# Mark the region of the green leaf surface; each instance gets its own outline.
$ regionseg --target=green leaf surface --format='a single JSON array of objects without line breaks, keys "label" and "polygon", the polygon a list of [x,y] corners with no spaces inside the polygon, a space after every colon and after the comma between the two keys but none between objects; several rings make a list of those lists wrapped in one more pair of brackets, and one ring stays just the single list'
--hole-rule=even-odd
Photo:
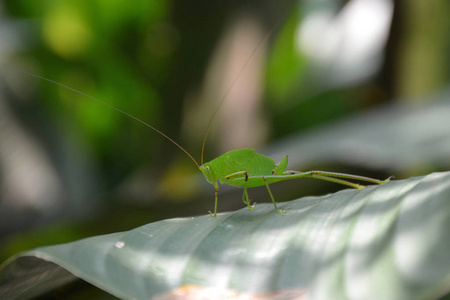
[{"label": "green leaf surface", "polygon": [[0,299],[24,299],[78,277],[120,298],[135,299],[147,299],[166,294],[185,285],[250,294],[258,294],[297,290],[307,299],[426,299],[445,295],[450,289],[450,179],[450,172],[443,172],[356,190],[349,189],[319,197],[307,197],[280,204],[280,209],[288,209],[286,214],[274,213],[272,204],[258,204],[252,212],[247,209],[220,214],[215,219],[208,216],[166,220],[142,226],[130,231],[89,238],[66,244],[38,248],[13,257],[0,268]]}]

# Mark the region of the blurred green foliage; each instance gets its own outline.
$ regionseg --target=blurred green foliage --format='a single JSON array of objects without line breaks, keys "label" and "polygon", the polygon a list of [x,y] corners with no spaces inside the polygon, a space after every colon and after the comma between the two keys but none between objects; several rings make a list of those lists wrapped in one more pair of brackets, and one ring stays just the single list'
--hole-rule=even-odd
[{"label": "blurred green foliage", "polygon": [[[159,79],[158,84],[167,77],[169,62],[173,53],[175,38],[169,34],[164,34],[164,25],[167,21],[169,3],[164,1],[142,1],[133,5],[120,1],[45,1],[39,4],[27,1],[9,1],[8,6],[12,13],[26,21],[34,31],[30,46],[21,54],[34,65],[37,73],[101,99],[105,99],[112,105],[121,106],[129,112],[158,126],[161,122],[161,91],[156,89],[151,79]],[[57,86],[40,82],[42,91],[39,95],[49,115],[55,116],[54,125],[69,126],[60,130],[79,131],[81,127],[81,138],[94,149],[93,153],[105,160],[103,166],[114,165],[111,161],[115,157],[122,157],[130,163],[136,164],[150,148],[147,139],[140,138],[135,125],[125,118],[86,98]],[[125,145],[137,144],[138,155],[127,155],[128,150],[124,149]],[[144,68],[150,64],[152,68]],[[161,39],[152,42],[154,38]],[[105,149],[110,149],[109,155]]]}]

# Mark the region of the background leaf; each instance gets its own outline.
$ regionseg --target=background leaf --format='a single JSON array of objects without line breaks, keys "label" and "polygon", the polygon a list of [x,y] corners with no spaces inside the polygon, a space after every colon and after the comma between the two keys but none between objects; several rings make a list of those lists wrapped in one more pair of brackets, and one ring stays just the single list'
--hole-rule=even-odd
[{"label": "background leaf", "polygon": [[258,204],[253,212],[243,208],[237,212],[220,214],[216,219],[206,216],[166,220],[142,226],[130,231],[89,238],[66,244],[38,248],[21,254],[4,265],[0,274],[0,294],[18,296],[17,282],[33,282],[33,288],[22,292],[21,296],[32,295],[35,289],[53,288],[56,272],[62,272],[55,264],[88,282],[118,297],[136,299],[145,299],[167,293],[184,285],[190,285],[255,294],[296,290],[308,299],[411,299],[434,298],[448,293],[450,281],[450,237],[447,232],[450,225],[450,171],[392,182],[379,186],[372,186],[362,190],[346,190],[320,197],[308,197],[280,204],[279,208],[288,209],[287,214],[276,214],[270,204]]},{"label": "background leaf", "polygon": [[450,113],[450,87],[426,97],[427,101],[408,105],[403,102],[391,103],[369,110],[351,115],[344,119],[329,123],[307,131],[290,135],[260,151],[273,158],[280,158],[289,153],[290,168],[309,168],[315,165],[336,163],[357,166],[361,166],[374,170],[390,170],[397,175],[401,172],[410,172],[426,166],[438,166],[444,170],[450,168],[450,131],[448,125],[448,117]]}]

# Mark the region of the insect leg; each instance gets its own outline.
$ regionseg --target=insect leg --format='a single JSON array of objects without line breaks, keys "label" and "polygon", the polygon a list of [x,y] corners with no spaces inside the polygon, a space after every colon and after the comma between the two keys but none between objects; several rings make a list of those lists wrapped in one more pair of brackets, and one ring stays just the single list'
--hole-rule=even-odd
[{"label": "insect leg", "polygon": [[267,189],[274,205],[275,209],[278,213],[284,213],[287,211],[285,210],[280,210],[278,209],[275,201],[271,191],[269,187],[269,185],[265,177],[263,175],[262,178],[264,181]]},{"label": "insect leg", "polygon": [[253,210],[255,206],[256,203],[252,205],[250,205],[250,201],[248,196],[247,187],[244,187],[244,190],[242,200],[244,203],[245,204],[247,205],[250,210]]},{"label": "insect leg", "polygon": [[245,181],[248,181],[248,175],[247,171],[241,171],[237,172],[230,174],[225,177],[225,179],[230,179],[232,178],[245,176]]},{"label": "insect leg", "polygon": [[349,186],[354,188],[361,189],[366,186],[344,180],[346,179],[369,182],[369,183],[382,184],[389,182],[393,178],[392,176],[384,180],[380,180],[372,178],[361,176],[348,174],[331,172],[321,171],[310,171],[306,172],[292,171],[285,171],[282,176],[287,176],[291,178],[311,177],[322,180],[329,181],[340,184]]},{"label": "insect leg", "polygon": [[218,186],[217,182],[214,183],[215,191],[215,200],[214,213],[213,215],[210,211],[210,216],[215,218],[217,214],[217,210],[218,196]]},{"label": "insect leg", "polygon": [[249,203],[247,189],[248,188],[244,187],[243,190],[242,200],[244,204],[249,205]]}]

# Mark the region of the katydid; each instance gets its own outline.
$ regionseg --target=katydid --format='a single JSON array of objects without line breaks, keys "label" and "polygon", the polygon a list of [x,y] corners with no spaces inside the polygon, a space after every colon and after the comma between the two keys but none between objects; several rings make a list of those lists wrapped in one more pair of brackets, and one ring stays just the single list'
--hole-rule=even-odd
[{"label": "katydid", "polygon": [[232,150],[216,158],[209,162],[203,164],[199,167],[208,182],[214,185],[215,189],[215,199],[214,214],[210,215],[215,218],[217,213],[218,191],[218,182],[238,187],[244,188],[242,200],[251,211],[254,207],[250,202],[247,191],[247,188],[262,186],[266,186],[274,206],[276,212],[283,213],[286,211],[278,209],[272,193],[268,184],[286,180],[308,177],[334,182],[359,189],[366,187],[343,179],[350,179],[368,182],[378,184],[382,184],[389,181],[391,177],[383,181],[366,177],[354,175],[321,171],[309,171],[305,172],[295,171],[286,171],[289,156],[285,156],[277,165],[272,158],[256,153],[254,149],[247,148]]},{"label": "katydid", "polygon": [[346,179],[360,181],[377,184],[383,184],[391,180],[391,176],[385,180],[381,180],[355,175],[322,171],[311,171],[303,172],[286,170],[288,161],[288,156],[284,157],[277,165],[271,158],[255,152],[255,150],[249,148],[232,150],[208,162],[203,163],[203,156],[207,135],[215,115],[231,90],[234,84],[254,54],[268,38],[272,32],[269,32],[252,53],[243,66],[234,81],[223,96],[211,118],[204,137],[201,154],[201,163],[199,164],[189,152],[165,134],[151,125],[132,115],[103,101],[68,86],[44,77],[24,71],[23,72],[66,88],[105,105],[132,118],[155,131],[159,134],[167,139],[184,152],[195,164],[202,173],[207,181],[213,185],[215,189],[215,197],[214,212],[209,215],[215,218],[217,214],[218,194],[218,182],[229,185],[243,188],[242,200],[251,211],[254,207],[250,202],[247,189],[252,187],[265,186],[270,196],[277,213],[285,213],[285,210],[279,210],[269,186],[272,183],[287,180],[309,177],[336,183],[359,189],[366,187],[349,181]]}]

